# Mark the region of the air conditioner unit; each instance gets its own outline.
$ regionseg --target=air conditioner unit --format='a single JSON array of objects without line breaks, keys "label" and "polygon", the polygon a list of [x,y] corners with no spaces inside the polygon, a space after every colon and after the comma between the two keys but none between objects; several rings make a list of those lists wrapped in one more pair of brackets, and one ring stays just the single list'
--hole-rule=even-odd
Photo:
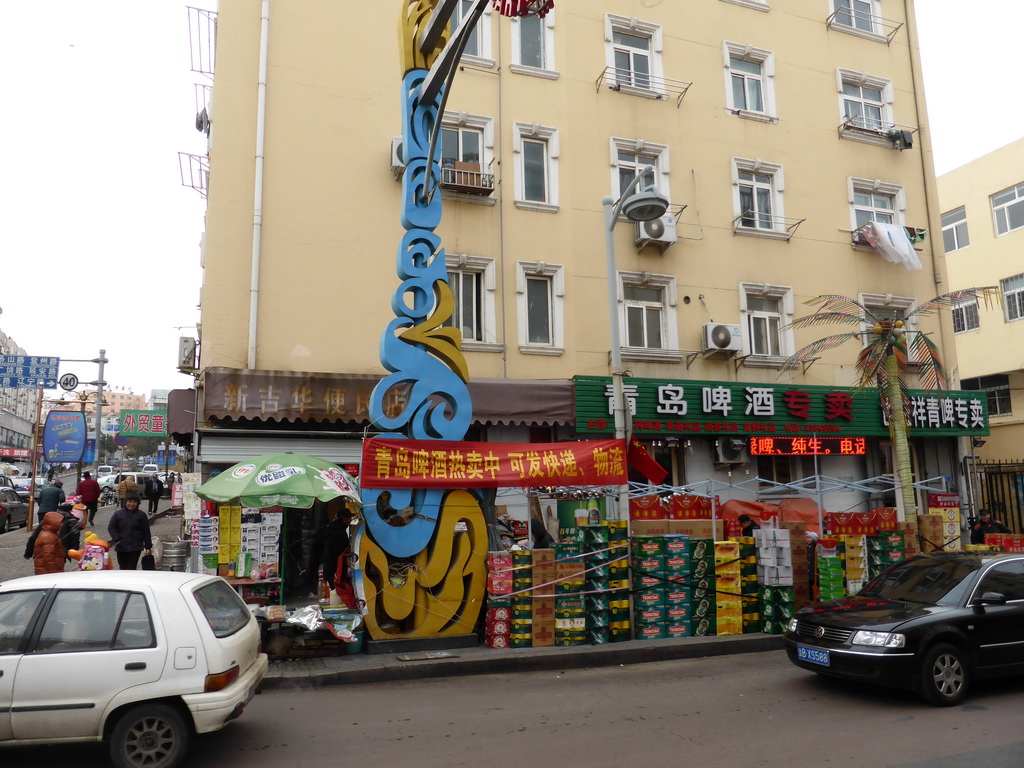
[{"label": "air conditioner unit", "polygon": [[659,218],[648,221],[636,221],[636,244],[638,248],[642,248],[649,244],[653,244],[663,251],[670,245],[674,244],[678,240],[676,231],[677,225],[675,217],[667,213]]},{"label": "air conditioner unit", "polygon": [[391,171],[396,180],[400,178],[406,166],[403,149],[403,141],[402,137],[393,137],[391,141],[391,161],[390,165]]},{"label": "air conditioner unit", "polygon": [[707,323],[702,326],[702,345],[705,353],[722,352],[738,352],[742,350],[742,343],[741,326],[713,323]]},{"label": "air conditioner unit", "polygon": [[731,464],[746,463],[748,460],[747,447],[747,441],[743,438],[718,438],[714,444],[714,462],[718,464]]},{"label": "air conditioner unit", "polygon": [[196,365],[197,361],[196,357],[197,341],[195,338],[187,337],[179,337],[179,343],[178,362],[177,367],[180,372],[185,373],[191,373],[196,371]]}]

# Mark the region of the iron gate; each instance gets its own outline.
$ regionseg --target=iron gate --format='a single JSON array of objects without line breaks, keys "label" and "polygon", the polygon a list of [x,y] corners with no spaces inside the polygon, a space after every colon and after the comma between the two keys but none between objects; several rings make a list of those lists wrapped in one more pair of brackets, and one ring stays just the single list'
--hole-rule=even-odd
[{"label": "iron gate", "polygon": [[991,511],[994,518],[1002,520],[1014,533],[1024,533],[1024,461],[980,461],[977,466],[981,496],[979,507]]}]

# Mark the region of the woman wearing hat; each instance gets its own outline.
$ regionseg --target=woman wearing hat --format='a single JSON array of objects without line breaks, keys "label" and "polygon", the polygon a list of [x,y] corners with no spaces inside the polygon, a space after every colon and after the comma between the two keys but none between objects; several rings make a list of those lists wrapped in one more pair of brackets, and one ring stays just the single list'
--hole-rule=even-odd
[{"label": "woman wearing hat", "polygon": [[140,509],[141,498],[137,493],[131,492],[125,496],[124,506],[114,512],[108,524],[109,541],[114,546],[119,570],[136,570],[143,551],[151,552],[152,545],[149,520],[147,514]]}]

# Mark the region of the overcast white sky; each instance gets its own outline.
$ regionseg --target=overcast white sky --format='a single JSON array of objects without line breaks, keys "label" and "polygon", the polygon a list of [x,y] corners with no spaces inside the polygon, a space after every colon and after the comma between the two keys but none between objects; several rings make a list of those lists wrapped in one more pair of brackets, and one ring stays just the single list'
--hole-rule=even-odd
[{"label": "overcast white sky", "polygon": [[[3,267],[0,327],[30,354],[91,359],[104,347],[110,361],[105,380],[147,395],[152,388],[189,387],[191,379],[176,372],[177,338],[195,334],[200,277],[198,249],[205,203],[195,191],[181,185],[177,152],[203,153],[206,141],[195,129],[194,84],[205,79],[190,70],[187,5],[176,0],[51,0],[5,3],[0,34],[0,61],[5,97],[5,119],[0,124],[0,146],[5,150],[0,230],[0,263]],[[1024,136],[1024,100],[1014,97],[1020,30],[1024,28],[1024,4],[1017,0],[983,0],[966,6],[961,0],[917,0],[926,89],[937,174],[947,171]],[[95,364],[65,362],[60,368],[90,382],[97,374]],[[216,10],[216,0],[192,0],[191,5]],[[594,0],[558,0],[561,5]]]}]

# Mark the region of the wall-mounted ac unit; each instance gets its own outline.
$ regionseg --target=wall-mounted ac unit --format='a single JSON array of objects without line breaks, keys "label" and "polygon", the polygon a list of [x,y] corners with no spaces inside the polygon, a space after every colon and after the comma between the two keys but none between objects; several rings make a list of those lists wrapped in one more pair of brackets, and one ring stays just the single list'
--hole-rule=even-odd
[{"label": "wall-mounted ac unit", "polygon": [[185,373],[194,373],[197,369],[197,354],[196,356],[198,342],[195,338],[187,337],[179,337],[178,363],[177,367],[180,372]]},{"label": "wall-mounted ac unit", "polygon": [[638,248],[643,248],[649,244],[653,244],[663,251],[670,245],[674,244],[677,240],[676,225],[676,218],[669,213],[658,218],[648,221],[636,221],[636,244]]},{"label": "wall-mounted ac unit", "polygon": [[747,445],[747,440],[743,438],[720,438],[715,440],[714,445],[714,462],[720,464],[731,464],[746,463],[748,460]]},{"label": "wall-mounted ac unit", "polygon": [[741,326],[715,323],[707,323],[702,326],[702,344],[704,352],[708,353],[719,352],[738,352],[742,350],[742,343]]},{"label": "wall-mounted ac unit", "polygon": [[400,137],[393,137],[391,141],[391,161],[390,165],[391,171],[396,179],[400,178],[406,166],[404,158],[403,147],[403,139]]}]

